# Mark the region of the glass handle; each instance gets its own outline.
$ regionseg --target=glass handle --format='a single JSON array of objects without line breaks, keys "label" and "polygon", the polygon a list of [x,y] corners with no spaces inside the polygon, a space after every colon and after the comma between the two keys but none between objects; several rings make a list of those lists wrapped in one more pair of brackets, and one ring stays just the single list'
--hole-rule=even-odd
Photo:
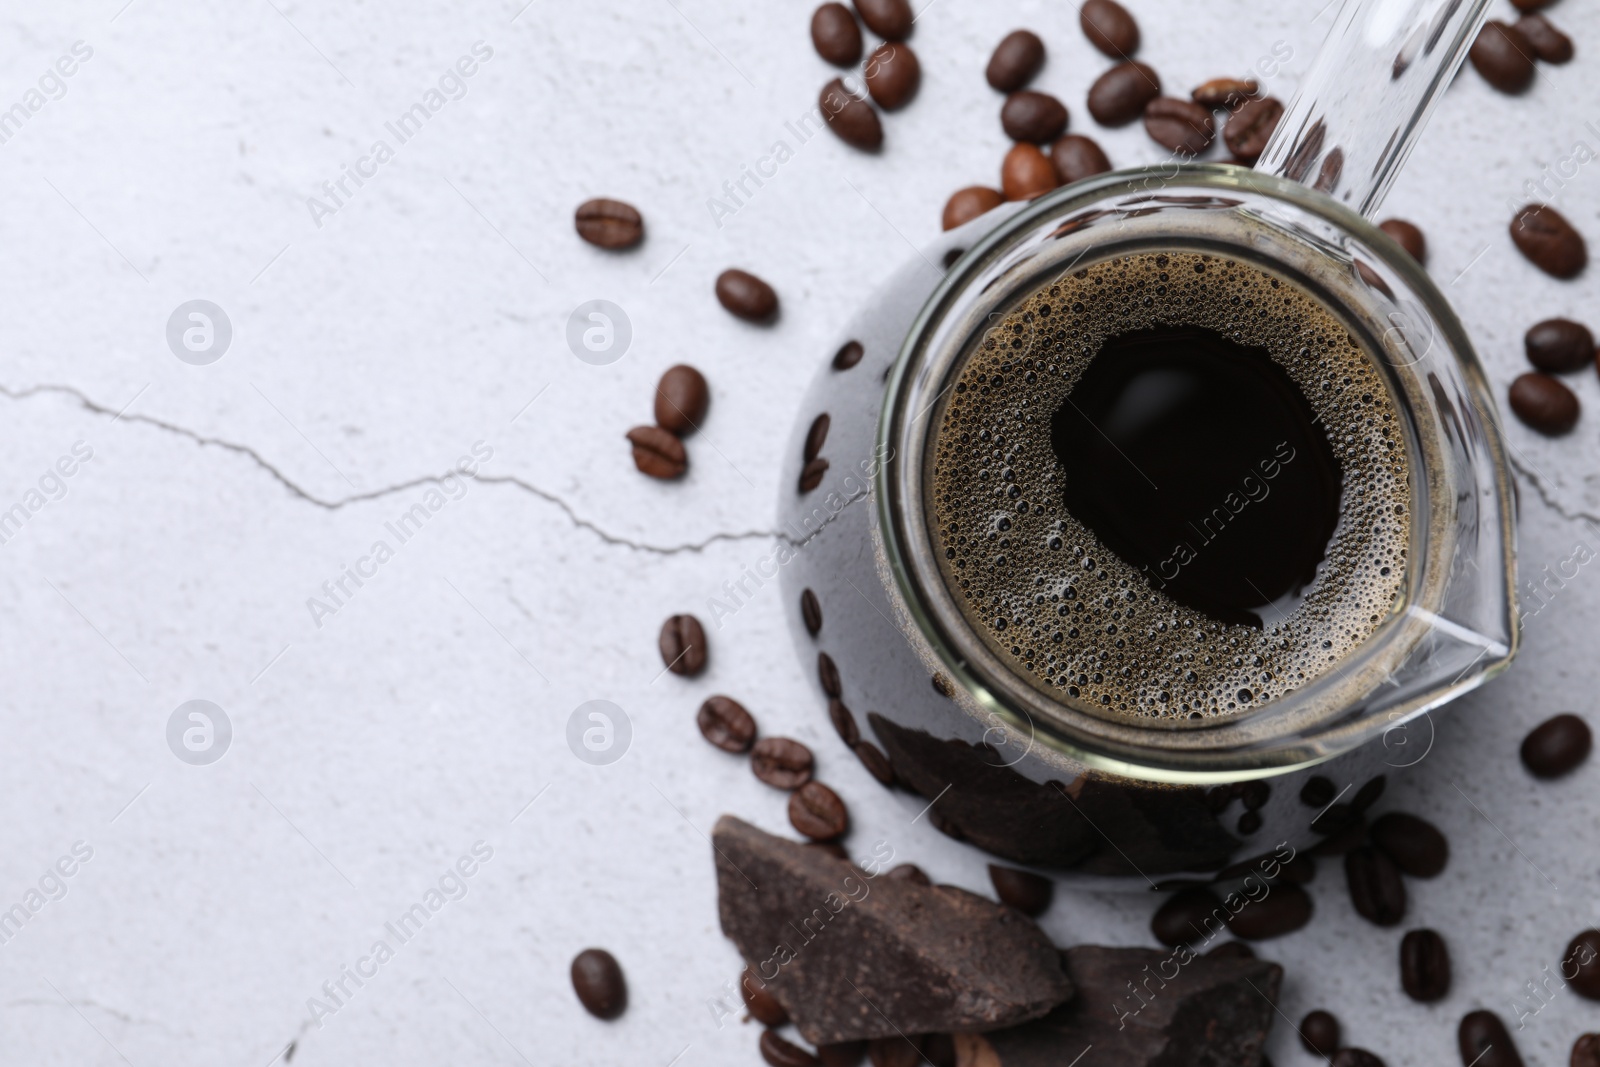
[{"label": "glass handle", "polygon": [[1344,0],[1328,37],[1257,164],[1258,169],[1314,186],[1369,218],[1374,215],[1444,91],[1459,68],[1487,16],[1489,0]]}]

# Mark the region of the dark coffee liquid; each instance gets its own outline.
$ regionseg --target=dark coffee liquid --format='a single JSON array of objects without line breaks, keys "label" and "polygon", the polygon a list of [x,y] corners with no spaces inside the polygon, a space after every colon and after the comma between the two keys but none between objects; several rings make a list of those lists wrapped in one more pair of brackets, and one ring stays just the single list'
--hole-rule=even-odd
[{"label": "dark coffee liquid", "polygon": [[1178,603],[1222,622],[1261,627],[1266,619],[1288,614],[1316,575],[1340,516],[1341,467],[1317,416],[1296,383],[1265,348],[1237,343],[1208,328],[1169,326],[1131,332],[1108,338],[1051,420],[1051,446],[1063,469],[1065,506],[1109,549],[1144,572],[1153,586]]}]

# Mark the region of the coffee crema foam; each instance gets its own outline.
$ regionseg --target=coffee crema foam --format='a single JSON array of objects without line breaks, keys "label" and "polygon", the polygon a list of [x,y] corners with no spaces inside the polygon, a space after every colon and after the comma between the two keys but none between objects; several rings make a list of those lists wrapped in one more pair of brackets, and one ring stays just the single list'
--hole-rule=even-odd
[{"label": "coffee crema foam", "polygon": [[[1137,717],[1204,719],[1256,707],[1312,682],[1368,638],[1394,608],[1402,589],[1410,532],[1408,459],[1400,415],[1375,361],[1332,310],[1285,277],[1224,255],[1175,250],[1118,256],[1063,275],[1023,300],[962,359],[937,421],[931,462],[926,467],[931,533],[951,594],[985,642],[1017,672],[1057,700]],[[1296,383],[1319,418],[1342,470],[1341,514],[1316,578],[1286,613],[1265,609],[1265,628],[1225,624],[1170,600],[1145,573],[1109,552],[1064,506],[1062,466],[1051,449],[1050,420],[1108,337],[1158,326],[1205,326],[1242,345],[1265,348]],[[1188,549],[1203,554],[1207,540],[1197,532]],[[1261,482],[1265,469],[1239,472]]]}]

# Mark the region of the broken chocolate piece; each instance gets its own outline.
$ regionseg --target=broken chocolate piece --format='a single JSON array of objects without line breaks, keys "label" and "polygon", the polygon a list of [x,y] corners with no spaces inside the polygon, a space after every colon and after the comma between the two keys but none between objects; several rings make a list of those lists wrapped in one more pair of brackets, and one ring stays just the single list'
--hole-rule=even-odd
[{"label": "broken chocolate piece", "polygon": [[904,878],[871,877],[859,868],[801,844],[770,835],[732,816],[723,816],[714,831],[721,925],[809,1043],[818,1045],[910,1034],[982,1031],[1040,1018],[1074,993],[1054,947],[1034,923],[1014,909],[951,887],[926,887]]},{"label": "broken chocolate piece", "polygon": [[1262,1061],[1262,1047],[1276,1012],[1273,1005],[1283,973],[1277,964],[1256,959],[1194,956],[1186,949],[1161,950],[1083,946],[1062,951],[1063,962],[1079,993],[1075,999],[1038,1021],[985,1035],[1004,1067],[1060,1067],[1093,1045],[1096,1061],[1126,1067],[1174,1067],[1181,1064],[1226,1064],[1232,1067],[1257,1067]]}]

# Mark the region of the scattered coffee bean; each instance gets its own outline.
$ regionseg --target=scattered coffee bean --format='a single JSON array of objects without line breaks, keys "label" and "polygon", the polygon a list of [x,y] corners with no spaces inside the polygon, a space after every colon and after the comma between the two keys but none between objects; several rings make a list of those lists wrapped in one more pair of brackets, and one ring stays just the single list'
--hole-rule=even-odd
[{"label": "scattered coffee bean", "polygon": [[850,709],[841,701],[835,698],[830,698],[828,708],[830,720],[841,740],[848,746],[854,746],[860,739],[859,729],[854,716]]},{"label": "scattered coffee bean", "polygon": [[1540,269],[1557,278],[1570,279],[1580,273],[1588,263],[1585,240],[1558,211],[1548,206],[1531,204],[1520,209],[1513,219],[1510,228],[1512,240],[1524,256]]},{"label": "scattered coffee bean", "polygon": [[1422,231],[1412,223],[1398,219],[1388,219],[1380,223],[1378,228],[1397,242],[1420,265],[1426,265],[1426,242]]},{"label": "scattered coffee bean", "polygon": [[637,244],[643,238],[643,220],[638,210],[625,202],[597,197],[578,206],[575,217],[575,226],[581,238],[591,244],[610,250],[625,249]]},{"label": "scattered coffee bean", "polygon": [[1366,841],[1367,831],[1364,819],[1360,815],[1355,815],[1327,837],[1309,849],[1310,855],[1323,857],[1344,856]]},{"label": "scattered coffee bean", "polygon": [[1306,1015],[1300,1024],[1299,1029],[1302,1044],[1309,1052],[1330,1059],[1338,1049],[1341,1035],[1341,1027],[1336,1017],[1324,1010],[1314,1010]]},{"label": "scattered coffee bean", "polygon": [[1580,932],[1569,944],[1561,964],[1561,977],[1566,978],[1569,967],[1576,969],[1576,974],[1567,980],[1573,990],[1588,999],[1600,1001],[1600,931],[1592,928]]},{"label": "scattered coffee bean", "polygon": [[1066,127],[1069,118],[1067,108],[1055,96],[1031,90],[1022,90],[1008,96],[1001,110],[1001,122],[1005,133],[1015,141],[1044,145],[1060,136]]},{"label": "scattered coffee bean", "polygon": [[894,787],[897,777],[886,755],[875,745],[869,741],[859,740],[851,745],[852,750],[871,775],[884,787]]},{"label": "scattered coffee bean", "polygon": [[818,652],[818,672],[819,682],[826,696],[837,699],[842,698],[842,686],[839,672],[832,658],[826,652]]},{"label": "scattered coffee bean", "polygon": [[1206,957],[1237,959],[1257,959],[1257,954],[1245,941],[1232,940],[1223,942],[1205,953]]},{"label": "scattered coffee bean", "polygon": [[1271,788],[1269,783],[1260,779],[1241,783],[1239,795],[1246,810],[1255,811],[1264,807],[1270,798]]},{"label": "scattered coffee bean", "polygon": [[822,626],[822,616],[818,598],[809,587],[802,591],[800,602],[802,620],[809,634],[813,637],[817,636]]},{"label": "scattered coffee bean", "polygon": [[686,472],[688,462],[687,451],[677,436],[657,426],[637,426],[625,435],[632,445],[632,454],[637,470],[649,476],[663,480],[671,480],[680,477]]},{"label": "scattered coffee bean", "polygon": [[1098,77],[1089,90],[1087,104],[1091,116],[1103,126],[1124,126],[1140,116],[1149,102],[1159,97],[1161,88],[1159,76],[1146,64],[1131,61],[1120,63]]},{"label": "scattered coffee bean", "polygon": [[921,868],[911,863],[902,863],[890,869],[886,873],[887,877],[907,880],[923,886],[931,886],[931,880]]},{"label": "scattered coffee bean", "polygon": [[1509,388],[1509,406],[1522,422],[1538,432],[1550,436],[1560,436],[1572,430],[1579,418],[1580,408],[1577,396],[1565,385],[1551,376],[1538,372],[1528,372],[1517,377]]},{"label": "scattered coffee bean", "polygon": [[915,95],[920,83],[920,64],[909,44],[885,42],[872,51],[864,70],[864,78],[869,95],[885,110],[895,110],[906,105]]},{"label": "scattered coffee bean", "polygon": [[1571,1051],[1569,1062],[1569,1067],[1600,1067],[1600,1033],[1587,1033],[1580,1036],[1575,1042]]},{"label": "scattered coffee bean", "polygon": [[868,1057],[872,1067],[918,1067],[923,1058],[919,1049],[906,1037],[896,1037],[873,1039],[868,1042]]},{"label": "scattered coffee bean", "polygon": [[1080,9],[1080,26],[1091,44],[1102,53],[1116,59],[1128,60],[1139,47],[1141,33],[1133,16],[1115,0],[1087,0]]},{"label": "scattered coffee bean", "polygon": [[953,248],[948,250],[942,258],[942,265],[944,270],[949,271],[959,260],[966,250],[959,248]]},{"label": "scattered coffee bean", "polygon": [[740,988],[741,996],[751,1017],[769,1027],[781,1027],[789,1021],[787,1012],[770,991],[765,983],[747,967],[740,977]]},{"label": "scattered coffee bean", "polygon": [[1192,101],[1171,97],[1159,97],[1149,102],[1143,113],[1145,128],[1152,139],[1171,151],[1185,155],[1198,155],[1211,145],[1214,134],[1214,120],[1210,110]]},{"label": "scattered coffee bean", "polygon": [[713,695],[702,704],[697,714],[697,725],[705,739],[715,746],[730,753],[741,754],[749,751],[756,737],[757,729],[754,719],[740,703],[726,696]]},{"label": "scattered coffee bean", "polygon": [[1248,100],[1229,117],[1223,129],[1224,142],[1237,159],[1252,166],[1264,151],[1285,111],[1284,105],[1274,97],[1259,97]]},{"label": "scattered coffee bean", "polygon": [[1386,854],[1370,846],[1362,846],[1351,851],[1345,857],[1345,868],[1350,896],[1355,909],[1360,915],[1379,926],[1394,926],[1404,918],[1407,900],[1405,888],[1398,868]]},{"label": "scattered coffee bean", "polygon": [[1283,880],[1300,885],[1307,884],[1314,880],[1316,869],[1315,860],[1308,855],[1298,854],[1292,859],[1280,865],[1279,875]]},{"label": "scattered coffee bean", "polygon": [[1412,999],[1425,1003],[1440,1000],[1448,994],[1451,984],[1451,964],[1446,944],[1438,933],[1430,929],[1420,929],[1407,932],[1402,940],[1400,948],[1400,965],[1402,988]]},{"label": "scattered coffee bean", "polygon": [[1233,914],[1229,920],[1229,930],[1237,937],[1249,940],[1264,940],[1290,933],[1305,926],[1312,914],[1312,900],[1305,890],[1293,883],[1284,882],[1274,886],[1269,894],[1259,899],[1247,902],[1239,912]]},{"label": "scattered coffee bean", "polygon": [[1211,890],[1203,887],[1190,887],[1178,891],[1157,909],[1151,920],[1151,931],[1162,944],[1174,947],[1204,939],[1215,931],[1218,911],[1225,915],[1227,911],[1222,902]]},{"label": "scattered coffee bean", "polygon": [[1311,822],[1311,829],[1318,834],[1332,835],[1337,833],[1353,822],[1361,822],[1360,814],[1350,804],[1336,803],[1330,805]]},{"label": "scattered coffee bean", "polygon": [[740,269],[729,269],[722,272],[716,280],[715,291],[718,299],[724,308],[737,317],[752,322],[764,322],[772,318],[778,310],[778,296],[766,282],[754,275]]},{"label": "scattered coffee bean", "polygon": [[1258,812],[1248,811],[1242,813],[1237,821],[1236,827],[1238,832],[1243,835],[1252,835],[1261,829],[1263,822],[1262,816]]},{"label": "scattered coffee bean", "polygon": [[1526,768],[1537,777],[1547,779],[1559,777],[1570,772],[1587,758],[1592,747],[1592,734],[1585,721],[1574,714],[1565,713],[1546,720],[1527,735],[1520,748],[1520,757]]},{"label": "scattered coffee bean", "polygon": [[1050,879],[1028,871],[991,864],[987,867],[991,881],[1000,901],[1031,917],[1036,917],[1049,908],[1053,897],[1054,882]]},{"label": "scattered coffee bean", "polygon": [[704,419],[709,402],[709,389],[705,378],[698,370],[684,363],[668,368],[657,385],[654,407],[655,420],[659,426],[680,437],[695,430]]},{"label": "scattered coffee bean", "polygon": [[831,841],[843,835],[849,827],[848,812],[843,802],[832,789],[812,779],[791,793],[788,804],[788,816],[793,827],[803,835],[816,841]]},{"label": "scattered coffee bean", "polygon": [[819,104],[824,120],[830,129],[842,140],[853,147],[869,151],[879,149],[883,140],[882,126],[877,113],[871,105],[846,89],[842,80],[836,78],[825,85],[820,95]]},{"label": "scattered coffee bean", "polygon": [[1526,89],[1533,81],[1535,74],[1533,45],[1519,29],[1498,20],[1491,20],[1485,23],[1469,52],[1471,63],[1491,86],[1505,93],[1518,93]]},{"label": "scattered coffee bean", "polygon": [[1566,319],[1555,318],[1538,322],[1525,333],[1525,349],[1528,361],[1540,370],[1550,373],[1567,373],[1583,369],[1596,359],[1595,338],[1586,326]]},{"label": "scattered coffee bean", "polygon": [[999,191],[985,186],[973,186],[959,190],[950,197],[944,208],[942,218],[942,229],[948,231],[978,217],[1004,202],[1005,196]]},{"label": "scattered coffee bean", "polygon": [[1554,0],[1512,0],[1513,6],[1520,11],[1525,12],[1537,11],[1549,5]]},{"label": "scattered coffee bean", "polygon": [[1011,93],[1023,88],[1029,83],[1044,63],[1046,54],[1043,42],[1036,34],[1026,30],[1016,30],[1006,36],[996,47],[986,69],[986,79],[991,87],[1002,92]]},{"label": "scattered coffee bean", "polygon": [[866,1055],[867,1042],[862,1040],[822,1045],[817,1048],[817,1055],[823,1067],[857,1067]]},{"label": "scattered coffee bean", "polygon": [[1301,801],[1306,806],[1319,809],[1324,807],[1335,799],[1338,791],[1336,785],[1328,778],[1321,776],[1316,776],[1307,780],[1302,787],[1300,794]]},{"label": "scattered coffee bean", "polygon": [[879,36],[889,41],[901,41],[911,34],[915,16],[908,0],[853,0],[857,12],[867,27]]},{"label": "scattered coffee bean", "polygon": [[1417,816],[1399,812],[1389,812],[1376,819],[1370,827],[1370,834],[1375,845],[1385,853],[1403,873],[1416,877],[1429,878],[1441,872],[1447,864],[1449,853],[1448,842],[1442,833],[1431,823]]},{"label": "scattered coffee bean", "polygon": [[1259,93],[1259,83],[1253,79],[1222,77],[1209,80],[1192,90],[1191,97],[1198,104],[1214,109],[1235,110]]},{"label": "scattered coffee bean", "polygon": [[832,360],[832,366],[835,371],[847,370],[857,365],[861,360],[864,354],[863,346],[858,342],[853,340],[845,343],[837,352]]},{"label": "scattered coffee bean", "polygon": [[1011,201],[1030,200],[1054,189],[1057,184],[1056,172],[1050,161],[1038,146],[1030,143],[1017,143],[1007,152],[1002,167],[1002,186],[1006,199]]},{"label": "scattered coffee bean", "polygon": [[764,1061],[771,1067],[815,1067],[820,1061],[810,1053],[779,1035],[775,1030],[769,1029],[763,1031],[759,1040],[759,1051]]},{"label": "scattered coffee bean", "polygon": [[756,777],[767,784],[787,791],[798,788],[811,780],[814,766],[814,760],[811,750],[800,742],[784,737],[765,737],[756,743],[751,754],[751,769]]},{"label": "scattered coffee bean", "polygon": [[1112,169],[1110,162],[1099,145],[1087,136],[1068,134],[1055,141],[1050,148],[1050,158],[1061,184],[1068,184]]},{"label": "scattered coffee bean", "polygon": [[804,463],[798,482],[799,492],[804,493],[812,491],[820,484],[829,467],[829,461],[821,456]]},{"label": "scattered coffee bean", "polygon": [[843,3],[829,2],[818,7],[814,13],[811,24],[811,37],[817,52],[826,61],[837,66],[851,67],[860,60],[863,48],[862,35],[854,14]]},{"label": "scattered coffee bean", "polygon": [[684,676],[695,676],[704,670],[707,661],[708,649],[703,628],[695,616],[688,614],[677,614],[668,618],[661,627],[658,642],[660,654],[669,671]]},{"label": "scattered coffee bean", "polygon": [[813,421],[808,431],[803,450],[803,459],[807,464],[819,455],[825,443],[831,423],[830,416],[825,412],[818,415]]},{"label": "scattered coffee bean", "polygon": [[1494,1012],[1486,1010],[1476,1010],[1462,1017],[1458,1030],[1458,1046],[1464,1067],[1523,1067],[1523,1061],[1502,1021]]},{"label": "scattered coffee bean", "polygon": [[627,988],[621,968],[615,958],[604,949],[590,948],[582,951],[571,961],[570,976],[573,987],[584,1008],[596,1017],[608,1020],[616,1018],[625,1010],[627,1001]]},{"label": "scattered coffee bean", "polygon": [[1572,39],[1558,29],[1543,14],[1528,14],[1523,16],[1513,25],[1529,42],[1536,58],[1554,64],[1564,64],[1573,58],[1575,51]]},{"label": "scattered coffee bean", "polygon": [[1351,807],[1357,812],[1364,812],[1368,809],[1381,797],[1386,785],[1386,776],[1379,775],[1364,784],[1356,793],[1351,802]]},{"label": "scattered coffee bean", "polygon": [[1375,1054],[1367,1050],[1355,1047],[1345,1047],[1335,1053],[1331,1062],[1331,1067],[1386,1067],[1384,1061]]},{"label": "scattered coffee bean", "polygon": [[[941,1033],[929,1033],[913,1039],[918,1047],[924,1061],[934,1067],[958,1067],[957,1052],[952,1035]],[[967,1064],[959,1064],[959,1067],[971,1067]]]}]

